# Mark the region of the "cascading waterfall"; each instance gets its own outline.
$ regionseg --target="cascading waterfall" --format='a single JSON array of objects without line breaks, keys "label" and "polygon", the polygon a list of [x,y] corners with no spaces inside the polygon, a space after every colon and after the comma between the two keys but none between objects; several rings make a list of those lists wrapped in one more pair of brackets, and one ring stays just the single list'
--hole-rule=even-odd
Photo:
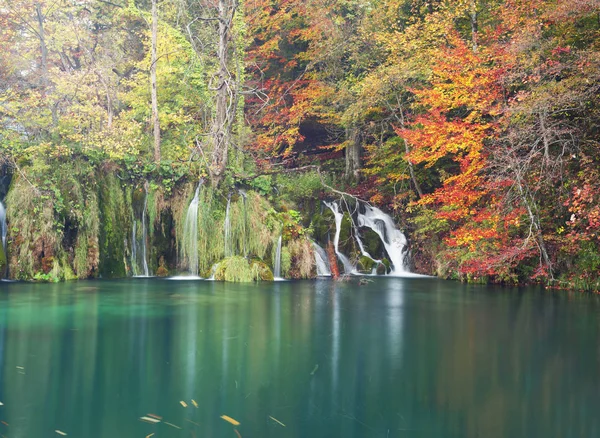
[{"label": "cascading waterfall", "polygon": [[224,225],[224,253],[225,257],[229,257],[233,256],[232,244],[231,239],[231,222],[230,215],[231,193],[228,198],[226,209],[226,213]]},{"label": "cascading waterfall", "polygon": [[199,268],[198,243],[198,215],[199,195],[203,180],[200,181],[196,189],[194,197],[189,205],[184,224],[183,241],[181,247],[181,257],[187,264],[188,270],[192,277],[176,277],[177,279],[182,278],[198,278]]},{"label": "cascading waterfall", "polygon": [[[147,236],[146,215],[148,195],[147,185],[144,185],[145,195],[141,219],[142,235],[140,239],[138,239],[137,221],[134,214],[133,219],[131,251],[131,259],[133,275],[135,277],[148,277],[151,275],[149,269],[147,259]],[[141,250],[141,260],[138,261],[138,243],[140,244]],[[138,267],[141,261],[141,265],[143,274],[140,274]]]},{"label": "cascading waterfall", "polygon": [[314,250],[314,254],[317,271],[317,276],[331,276],[331,272],[329,263],[327,255],[324,249],[314,242],[313,243]]},{"label": "cascading waterfall", "polygon": [[137,263],[137,223],[135,219],[135,215],[133,214],[132,238],[131,249],[132,247],[131,256],[131,262],[133,275],[134,277],[138,276]]},{"label": "cascading waterfall", "polygon": [[245,190],[239,188],[239,192],[242,197],[243,203],[244,225],[244,229],[243,233],[244,237],[244,247],[243,249],[244,253],[244,257],[248,258],[247,243],[247,229],[248,225],[247,208],[247,195]]},{"label": "cascading waterfall", "polygon": [[282,236],[280,235],[277,245],[274,264],[274,272],[273,272],[275,281],[276,280],[280,280],[282,279],[281,274],[281,262],[282,240]]},{"label": "cascading waterfall", "polygon": [[[7,241],[7,233],[6,212],[4,206],[0,201],[0,233],[2,241],[2,246],[4,257],[5,257],[7,266],[8,266]],[[6,269],[6,274],[8,277],[8,267]]]},{"label": "cascading waterfall", "polygon": [[[377,208],[364,204],[359,209],[357,219],[359,227],[365,227],[369,228],[378,234],[384,245],[386,251],[393,266],[391,275],[401,275],[409,272],[407,268],[406,258],[407,254],[405,250],[407,244],[407,240],[404,234],[396,228],[395,224],[392,218]],[[364,213],[360,210],[364,209]]]},{"label": "cascading waterfall", "polygon": [[334,238],[334,247],[336,254],[342,263],[344,268],[344,274],[352,274],[356,272],[356,268],[355,268],[347,257],[339,251],[339,242],[343,217],[344,216],[336,202],[330,202],[332,203],[325,202],[325,205],[330,208],[334,215],[335,219],[336,226],[336,230]]},{"label": "cascading waterfall", "polygon": [[147,234],[146,219],[146,215],[148,195],[147,183],[144,187],[145,193],[144,204],[142,212],[142,256],[143,264],[144,276],[148,277],[150,274],[147,261]]}]

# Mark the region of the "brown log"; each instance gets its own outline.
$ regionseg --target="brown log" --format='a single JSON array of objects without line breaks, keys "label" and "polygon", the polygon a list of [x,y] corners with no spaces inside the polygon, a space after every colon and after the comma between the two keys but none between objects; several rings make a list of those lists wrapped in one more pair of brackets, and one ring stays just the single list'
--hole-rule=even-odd
[{"label": "brown log", "polygon": [[327,246],[327,253],[330,265],[331,274],[333,279],[335,280],[339,279],[340,275],[337,258],[334,247],[332,242],[330,241]]}]

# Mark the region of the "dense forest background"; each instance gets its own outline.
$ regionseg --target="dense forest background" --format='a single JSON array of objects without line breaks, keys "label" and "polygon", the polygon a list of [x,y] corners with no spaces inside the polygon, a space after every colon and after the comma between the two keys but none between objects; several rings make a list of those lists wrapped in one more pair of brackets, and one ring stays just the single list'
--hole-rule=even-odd
[{"label": "dense forest background", "polygon": [[[283,227],[288,270],[292,277],[310,277],[308,237],[321,236],[324,217],[315,200],[339,197],[364,200],[393,214],[409,237],[414,271],[466,280],[517,283],[539,281],[553,286],[599,290],[600,264],[600,0],[192,0],[3,0],[0,4],[0,150],[5,180],[0,191],[8,212],[9,265],[15,278],[63,278],[127,274],[126,229],[139,215],[136,198],[142,189],[148,194],[154,266],[169,272],[177,249],[171,234],[183,234],[182,218],[200,177],[206,179],[201,205],[219,205],[200,218],[201,271],[229,253],[210,223],[224,211],[224,199],[234,186],[251,192],[253,213],[263,223],[237,246],[263,260]],[[249,234],[246,220],[239,233]]]}]

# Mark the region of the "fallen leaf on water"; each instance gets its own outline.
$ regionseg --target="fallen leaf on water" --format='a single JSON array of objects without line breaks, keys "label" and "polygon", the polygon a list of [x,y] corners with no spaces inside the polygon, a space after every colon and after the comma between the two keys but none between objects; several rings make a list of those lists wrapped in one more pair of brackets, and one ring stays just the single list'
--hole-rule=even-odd
[{"label": "fallen leaf on water", "polygon": [[193,405],[197,408],[199,407],[197,402],[193,399],[191,400]]},{"label": "fallen leaf on water", "polygon": [[7,426],[9,426],[9,424],[7,422],[3,421],[1,421],[1,423]]},{"label": "fallen leaf on water", "polygon": [[153,433],[152,433],[148,435],[144,438],[149,438],[153,436],[155,434]]},{"label": "fallen leaf on water", "polygon": [[155,414],[150,413],[146,415],[149,417],[150,417],[160,420],[162,420],[162,417]]},{"label": "fallen leaf on water", "polygon": [[186,402],[184,401],[180,401],[180,404],[185,408],[188,406]]},{"label": "fallen leaf on water", "polygon": [[21,366],[16,366],[17,369],[24,370],[25,368]]},{"label": "fallen leaf on water", "polygon": [[286,427],[285,424],[282,423],[282,422],[271,416],[268,417],[277,423],[284,427]]},{"label": "fallen leaf on water", "polygon": [[165,424],[170,426],[174,428],[181,429],[182,429],[182,428],[178,426],[168,422],[162,422]]},{"label": "fallen leaf on water", "polygon": [[318,369],[319,367],[319,366],[317,363],[314,368],[310,374],[310,375],[314,375]]},{"label": "fallen leaf on water", "polygon": [[221,415],[223,416],[219,417],[226,421],[235,426],[237,426],[241,424],[236,420],[226,415]]},{"label": "fallen leaf on water", "polygon": [[242,438],[241,434],[235,429],[234,430],[234,431],[238,437],[238,438]]},{"label": "fallen leaf on water", "polygon": [[144,417],[140,417],[140,420],[148,423],[155,424],[160,422],[160,420],[158,419],[147,416],[142,416]]},{"label": "fallen leaf on water", "polygon": [[63,432],[59,430],[55,430],[56,433],[63,436],[67,436],[67,433]]}]

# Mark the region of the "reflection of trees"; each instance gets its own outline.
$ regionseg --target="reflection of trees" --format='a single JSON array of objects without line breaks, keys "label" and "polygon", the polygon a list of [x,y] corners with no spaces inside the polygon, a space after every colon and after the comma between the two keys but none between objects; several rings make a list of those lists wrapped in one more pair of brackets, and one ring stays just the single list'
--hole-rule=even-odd
[{"label": "reflection of trees", "polygon": [[[77,285],[21,285],[18,293],[6,295],[7,304],[0,309],[0,351],[2,355],[0,398],[4,403],[0,416],[11,425],[12,435],[45,436],[48,430],[66,429],[70,436],[146,436],[152,427],[136,421],[142,415],[154,412],[200,436],[226,436],[232,429],[218,417],[224,413],[240,421],[242,436],[279,436],[277,426],[267,419],[270,415],[285,423],[288,437],[377,436],[408,434],[453,437],[558,436],[592,436],[598,390],[597,367],[599,353],[597,349],[598,319],[589,301],[569,304],[541,293],[473,292],[472,288],[433,282],[418,287],[399,279],[359,287],[351,283],[313,282],[279,283],[264,291],[248,285],[177,285],[166,291],[162,282],[110,282],[108,290],[79,289]],[[192,397],[200,404],[198,410],[189,403]],[[26,375],[17,374],[17,366],[24,366]],[[178,405],[181,399],[188,400],[188,409]]]}]

